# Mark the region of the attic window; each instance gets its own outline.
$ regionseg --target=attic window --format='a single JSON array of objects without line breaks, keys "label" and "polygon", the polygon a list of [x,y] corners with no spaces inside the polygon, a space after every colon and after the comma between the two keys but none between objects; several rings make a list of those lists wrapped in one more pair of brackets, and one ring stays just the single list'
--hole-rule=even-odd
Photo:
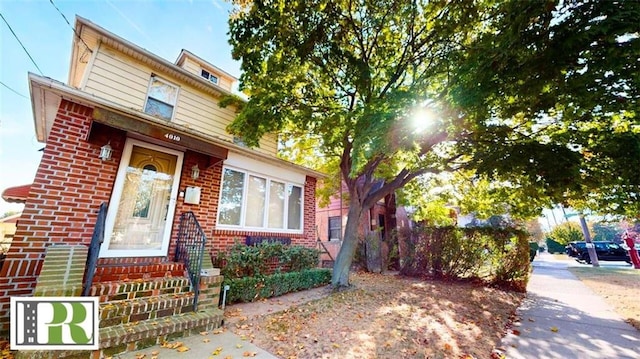
[{"label": "attic window", "polygon": [[201,71],[201,76],[206,79],[207,79],[213,83],[216,84],[218,84],[218,77],[214,75],[203,69]]}]

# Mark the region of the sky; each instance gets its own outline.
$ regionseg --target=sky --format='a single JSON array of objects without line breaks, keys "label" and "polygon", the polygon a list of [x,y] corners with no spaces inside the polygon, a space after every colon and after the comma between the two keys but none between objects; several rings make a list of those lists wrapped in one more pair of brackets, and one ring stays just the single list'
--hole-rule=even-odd
[{"label": "sky", "polygon": [[[173,63],[182,49],[186,49],[236,77],[240,76],[240,63],[232,59],[228,36],[229,3],[221,0],[0,0],[0,113],[0,192],[7,188],[31,183],[35,176],[44,145],[36,140],[33,116],[27,77],[30,72],[67,83],[70,61],[73,30],[76,15],[83,17],[111,32]],[[0,198],[0,216],[9,211],[21,210],[23,205],[7,203]]]}]

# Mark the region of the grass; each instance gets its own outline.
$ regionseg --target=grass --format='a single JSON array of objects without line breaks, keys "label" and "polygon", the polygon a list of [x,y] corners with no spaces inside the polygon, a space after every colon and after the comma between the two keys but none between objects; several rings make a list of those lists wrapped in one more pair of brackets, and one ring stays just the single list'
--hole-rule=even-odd
[{"label": "grass", "polygon": [[568,267],[569,270],[592,290],[603,297],[624,320],[640,331],[640,298],[638,297],[640,292],[640,270],[631,270],[627,268],[583,267]]}]

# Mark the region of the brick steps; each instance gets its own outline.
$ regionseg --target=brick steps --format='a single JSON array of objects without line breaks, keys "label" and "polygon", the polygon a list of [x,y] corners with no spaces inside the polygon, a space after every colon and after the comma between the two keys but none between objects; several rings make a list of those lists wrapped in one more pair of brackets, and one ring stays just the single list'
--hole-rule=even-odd
[{"label": "brick steps", "polygon": [[139,350],[179,338],[197,334],[203,331],[210,331],[222,326],[223,311],[217,308],[195,312],[191,312],[173,316],[134,323],[123,324],[100,329],[100,350],[96,351],[21,351],[15,354],[17,359],[63,359],[84,359],[107,358],[131,351]]},{"label": "brick steps", "polygon": [[89,294],[100,298],[99,329],[100,351],[19,351],[15,358],[35,358],[52,359],[67,358],[78,359],[83,358],[92,359],[115,356],[130,351],[142,349],[181,337],[221,327],[223,319],[223,311],[218,308],[219,295],[223,276],[202,276],[200,284],[200,293],[197,312],[193,311],[195,297],[183,265],[179,263],[155,263],[149,264],[123,263],[119,265],[104,265],[96,270],[95,280]]},{"label": "brick steps", "polygon": [[95,283],[91,286],[90,296],[96,296],[100,297],[100,302],[104,303],[113,301],[128,300],[144,297],[148,297],[169,294],[177,294],[190,292],[190,280],[185,277],[161,277],[163,278],[139,279],[131,281],[126,280]]},{"label": "brick steps", "polygon": [[150,319],[155,319],[192,312],[194,308],[194,295],[191,291],[186,293],[169,294],[125,300],[109,301],[100,305],[100,322],[99,327],[101,328],[137,322]]}]

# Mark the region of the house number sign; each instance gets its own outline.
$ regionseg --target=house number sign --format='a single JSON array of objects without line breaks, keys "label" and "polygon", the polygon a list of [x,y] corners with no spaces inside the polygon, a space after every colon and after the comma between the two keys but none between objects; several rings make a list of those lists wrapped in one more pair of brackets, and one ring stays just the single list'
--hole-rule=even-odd
[{"label": "house number sign", "polygon": [[181,140],[180,136],[172,133],[165,133],[164,137],[172,141],[178,142],[182,141]]}]

